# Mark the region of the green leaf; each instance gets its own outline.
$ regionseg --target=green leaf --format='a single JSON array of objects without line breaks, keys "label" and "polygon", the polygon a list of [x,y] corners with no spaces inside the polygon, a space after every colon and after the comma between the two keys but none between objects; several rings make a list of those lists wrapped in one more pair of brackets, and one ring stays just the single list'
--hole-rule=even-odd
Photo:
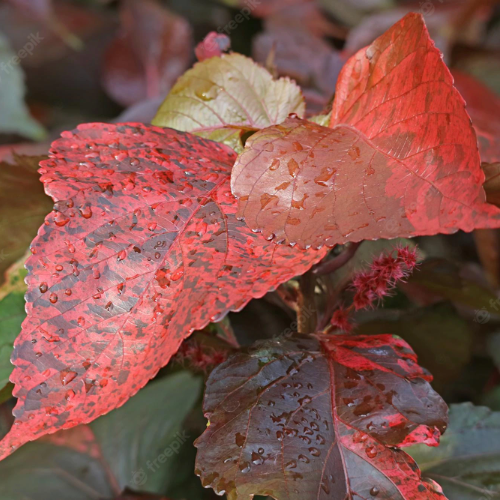
[{"label": "green leaf", "polygon": [[128,486],[134,490],[161,494],[177,482],[179,453],[184,453],[183,447],[190,445],[192,436],[186,436],[182,429],[183,422],[199,397],[201,389],[201,380],[184,370],[151,383],[122,407],[96,420],[90,424],[63,431],[28,444],[0,463],[0,499],[5,500],[52,500],[59,497],[68,500],[107,500],[115,497]]},{"label": "green leaf", "polygon": [[309,120],[319,125],[327,127],[329,126],[331,119],[331,112],[327,113],[329,114],[321,114],[310,117]]},{"label": "green leaf", "polygon": [[500,386],[498,386],[493,389],[484,395],[481,399],[481,403],[486,406],[487,406],[491,409],[496,411],[500,411]]},{"label": "green leaf", "polygon": [[32,118],[24,101],[24,76],[20,64],[20,57],[12,51],[6,38],[0,33],[0,108],[2,112],[0,115],[0,133],[15,133],[31,139],[38,140],[43,139],[46,134],[44,129],[37,121]]},{"label": "green leaf", "polygon": [[13,342],[21,330],[21,324],[26,316],[25,307],[24,294],[20,292],[12,292],[0,301],[0,388],[3,388],[9,381],[9,377],[12,371],[13,367],[10,361],[11,354],[13,349]]},{"label": "green leaf", "polygon": [[460,268],[454,264],[443,259],[429,259],[420,265],[418,269],[408,280],[408,284],[413,287],[417,287],[454,302],[476,310],[476,314],[480,313],[484,310],[484,322],[481,313],[476,317],[476,321],[480,323],[485,323],[489,320],[490,314],[500,314],[500,301],[492,291],[485,287],[469,279],[461,273]]},{"label": "green leaf", "polygon": [[498,369],[500,369],[500,333],[498,332],[491,335],[488,340],[488,350],[494,362]]},{"label": "green leaf", "polygon": [[282,78],[275,80],[267,70],[242,54],[232,53],[208,59],[197,64],[180,77],[160,107],[152,123],[156,125],[194,133],[203,137],[225,143],[237,151],[242,150],[245,134],[282,122],[292,112],[301,117],[305,114],[305,103],[300,89],[290,78]]},{"label": "green leaf", "polygon": [[412,447],[407,451],[417,462],[424,476],[434,480],[440,484],[449,500],[487,500],[500,498],[500,412],[493,412],[485,407],[474,406],[470,402],[451,406],[449,417],[449,427],[441,439],[441,445],[435,449],[420,445]]},{"label": "green leaf", "polygon": [[[154,493],[160,493],[177,479],[167,473],[175,466],[176,456],[181,447],[189,438],[181,433],[181,424],[198,399],[202,386],[202,380],[187,371],[183,371],[150,384],[122,407],[94,421],[90,425],[99,443],[103,455],[119,484],[122,488],[129,486]],[[147,480],[141,484],[134,484],[134,475],[142,470],[147,476]],[[159,457],[164,454],[164,459]]]},{"label": "green leaf", "polygon": [[[58,498],[77,500],[83,500],[110,499],[114,496],[105,471],[98,458],[88,453],[74,449],[70,446],[60,446],[45,441],[38,441],[25,447],[9,458],[0,465],[0,493],[2,500],[52,500]],[[73,430],[72,435],[76,435]]]},{"label": "green leaf", "polygon": [[357,334],[372,334],[389,333],[398,335],[408,342],[416,352],[420,364],[431,372],[434,378],[433,385],[438,392],[445,388],[445,384],[456,379],[460,374],[463,367],[469,362],[471,355],[473,338],[468,322],[459,317],[451,304],[440,304],[412,311],[382,310],[367,314],[380,317],[358,325],[355,330]]},{"label": "green leaf", "polygon": [[[9,381],[9,377],[13,369],[10,359],[12,353],[14,340],[21,330],[21,325],[26,316],[24,295],[27,288],[24,282],[24,278],[27,272],[23,265],[27,256],[23,256],[20,260],[13,264],[5,273],[6,281],[0,288],[0,389],[5,388]],[[0,402],[9,399],[13,389],[10,389],[0,395]]]}]

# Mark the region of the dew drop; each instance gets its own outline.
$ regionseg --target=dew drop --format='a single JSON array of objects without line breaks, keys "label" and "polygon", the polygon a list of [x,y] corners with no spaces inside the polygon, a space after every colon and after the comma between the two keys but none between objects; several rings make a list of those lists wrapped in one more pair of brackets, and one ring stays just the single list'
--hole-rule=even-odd
[{"label": "dew drop", "polygon": [[89,205],[85,205],[79,209],[81,215],[86,219],[88,219],[92,217],[92,211],[90,206]]},{"label": "dew drop", "polygon": [[65,395],[65,399],[68,401],[71,401],[75,395],[75,392],[72,390],[68,390]]},{"label": "dew drop", "polygon": [[242,462],[244,463],[240,464],[240,472],[244,474],[249,472],[251,468],[249,463],[247,462]]},{"label": "dew drop", "polygon": [[238,433],[237,433],[235,437],[235,441],[236,445],[240,448],[242,448],[245,443],[245,438],[242,434]]},{"label": "dew drop", "polygon": [[279,168],[280,164],[280,160],[276,158],[274,158],[269,168],[272,171],[274,171]]},{"label": "dew drop", "polygon": [[330,493],[330,487],[327,481],[325,480],[324,479],[321,483],[321,487],[326,494],[329,495]]},{"label": "dew drop", "polygon": [[67,370],[65,370],[60,373],[61,384],[66,385],[72,381],[77,375],[77,373],[73,371]]}]

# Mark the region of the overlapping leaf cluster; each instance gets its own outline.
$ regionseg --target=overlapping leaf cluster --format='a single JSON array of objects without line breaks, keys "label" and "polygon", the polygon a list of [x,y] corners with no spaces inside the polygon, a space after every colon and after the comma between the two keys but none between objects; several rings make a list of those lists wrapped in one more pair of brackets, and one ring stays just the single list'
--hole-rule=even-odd
[{"label": "overlapping leaf cluster", "polygon": [[[329,127],[304,119],[305,104],[298,86],[288,79],[274,80],[269,72],[240,54],[219,55],[199,63],[177,81],[150,127],[135,123],[82,125],[53,143],[49,159],[41,163],[42,182],[56,204],[40,229],[27,262],[27,316],[14,348],[15,424],[0,444],[1,458],[39,436],[89,422],[123,404],[167,363],[187,336],[304,272],[324,257],[332,245],[369,239],[425,235],[500,226],[500,209],[486,203],[475,134],[461,98],[419,15],[405,17],[367,48],[352,56],[340,74]],[[262,494],[277,498],[365,498],[442,499],[438,485],[423,480],[413,460],[398,448],[415,442],[436,445],[446,425],[446,406],[429,385],[430,375],[420,368],[408,344],[389,335],[349,337],[308,335],[273,341],[246,354],[237,354],[211,374],[204,403],[211,425],[199,441],[198,469],[204,483],[233,499]]]}]

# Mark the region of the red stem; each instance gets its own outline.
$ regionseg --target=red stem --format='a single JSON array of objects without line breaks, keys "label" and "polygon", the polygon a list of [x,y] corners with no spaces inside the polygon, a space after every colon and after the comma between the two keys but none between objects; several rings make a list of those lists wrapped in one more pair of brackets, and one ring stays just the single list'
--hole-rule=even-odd
[{"label": "red stem", "polygon": [[335,257],[323,263],[318,264],[312,271],[315,275],[320,275],[318,276],[329,274],[339,269],[345,265],[355,254],[362,242],[358,242],[356,243],[351,243],[342,253]]}]

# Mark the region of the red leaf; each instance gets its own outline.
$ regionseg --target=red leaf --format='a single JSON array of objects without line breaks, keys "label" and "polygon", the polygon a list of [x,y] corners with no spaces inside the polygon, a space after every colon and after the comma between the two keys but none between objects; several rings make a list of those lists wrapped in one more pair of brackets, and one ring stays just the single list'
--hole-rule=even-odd
[{"label": "red leaf", "polygon": [[240,200],[240,213],[252,229],[263,231],[264,235],[304,247],[336,244],[350,241],[455,232],[459,229],[470,231],[477,227],[500,227],[500,210],[485,203],[484,176],[480,166],[476,137],[460,95],[452,85],[453,80],[428,34],[421,15],[409,14],[370,46],[354,55],[343,68],[337,86],[330,129],[306,121],[290,118],[282,124],[264,129],[251,137],[233,170],[232,191]]},{"label": "red leaf", "polygon": [[44,434],[90,421],[124,403],[166,364],[182,342],[191,332],[223,317],[228,311],[241,309],[252,297],[259,297],[282,282],[303,273],[326,252],[306,253],[275,245],[256,235],[235,218],[236,202],[230,192],[228,177],[236,154],[225,146],[185,133],[137,124],[104,125],[88,124],[66,133],[54,143],[50,159],[42,163],[42,180],[56,204],[32,245],[33,256],[28,259],[27,318],[16,341],[12,361],[16,365],[11,380],[16,384],[14,395],[19,398],[15,411],[16,423],[0,445],[0,458],[8,455],[15,447]]},{"label": "red leaf", "polygon": [[274,53],[273,62],[279,75],[286,75],[295,79],[301,87],[306,99],[308,114],[321,113],[328,104],[333,94],[333,86],[345,61],[341,57],[338,52],[322,39],[317,37],[306,31],[292,30],[288,27],[271,31],[266,31],[256,36],[253,41],[253,55],[256,61],[265,64],[270,54]]},{"label": "red leaf", "polygon": [[122,9],[122,32],[111,44],[106,53],[103,72],[105,88],[116,101],[125,106],[129,106],[145,99],[165,94],[169,90],[176,80],[188,67],[191,60],[192,42],[191,28],[185,19],[172,13],[153,0],[125,0]]},{"label": "red leaf", "polygon": [[453,70],[454,84],[464,98],[467,104],[467,110],[472,120],[474,128],[478,137],[479,150],[482,162],[492,163],[500,161],[500,98],[486,86],[471,76],[457,70]]},{"label": "red leaf", "polygon": [[427,382],[432,377],[416,363],[416,356],[404,341],[391,335],[314,337],[302,335],[268,342],[253,348],[250,353],[237,353],[213,371],[207,383],[204,404],[205,416],[210,420],[207,429],[197,441],[197,472],[201,477],[204,486],[210,486],[221,495],[224,489],[230,498],[250,498],[254,495],[269,495],[277,500],[313,499],[378,498],[416,500],[445,499],[431,484],[423,482],[415,462],[395,446],[404,446],[418,442],[436,445],[448,419],[446,404]]}]

